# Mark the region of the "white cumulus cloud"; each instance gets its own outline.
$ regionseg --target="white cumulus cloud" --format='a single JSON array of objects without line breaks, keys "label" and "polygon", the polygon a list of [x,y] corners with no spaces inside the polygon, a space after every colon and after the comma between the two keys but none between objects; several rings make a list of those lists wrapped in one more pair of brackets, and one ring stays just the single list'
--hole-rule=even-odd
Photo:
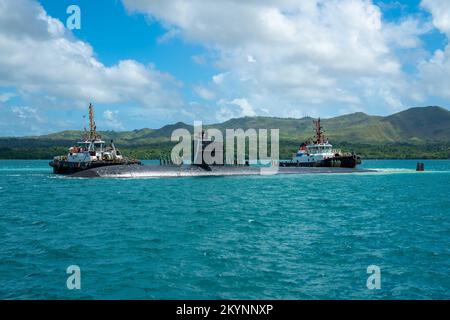
[{"label": "white cumulus cloud", "polygon": [[437,29],[446,34],[450,36],[450,1],[446,0],[422,0],[421,5],[425,8],[429,10],[433,16],[433,23]]},{"label": "white cumulus cloud", "polygon": [[[345,104],[355,108],[363,106],[367,109],[385,107],[385,110],[367,110],[374,112],[389,112],[394,101],[401,102],[403,91],[407,91],[403,78],[402,65],[392,47],[415,48],[422,46],[418,36],[426,31],[424,26],[411,18],[398,26],[393,24],[388,27],[383,24],[380,8],[368,0],[316,0],[306,1],[288,0],[248,1],[226,0],[221,1],[181,0],[122,0],[129,11],[145,13],[154,20],[160,21],[162,25],[179,30],[179,36],[191,42],[198,43],[215,52],[217,57],[215,64],[224,72],[212,78],[213,83],[218,86],[216,94],[227,101],[242,97],[254,106],[255,113],[267,109],[271,114],[282,115],[292,114],[292,108],[304,108],[304,112],[312,108],[320,107],[326,113],[334,113]],[[367,83],[373,85],[372,92],[383,91],[383,95],[365,95]]]},{"label": "white cumulus cloud", "polygon": [[207,100],[211,100],[215,98],[215,93],[211,90],[202,86],[194,86],[193,88],[194,90],[197,94],[199,96],[203,99]]},{"label": "white cumulus cloud", "polygon": [[433,55],[429,60],[425,60],[420,63],[418,67],[419,71],[419,77],[417,86],[417,90],[421,91],[425,95],[442,98],[447,100],[450,99],[450,45],[448,42],[450,39],[450,1],[436,0],[424,0],[420,3],[425,9],[429,10],[432,15],[432,21],[435,27],[447,36],[447,45],[445,49],[441,50],[441,49],[436,50]]},{"label": "white cumulus cloud", "polygon": [[108,110],[110,109],[103,111],[103,124],[104,122],[106,128],[116,130],[124,130],[124,127],[122,123],[119,119],[118,117],[119,111],[117,110]]},{"label": "white cumulus cloud", "polygon": [[76,39],[64,26],[60,21],[49,16],[40,4],[31,0],[0,0],[0,55],[0,86],[13,86],[25,97],[46,97],[46,101],[50,103],[55,100],[57,105],[84,106],[90,101],[102,103],[108,103],[133,102],[145,108],[169,108],[177,106],[179,102],[175,93],[178,83],[169,75],[161,72],[151,65],[145,65],[133,60],[123,60],[114,65],[108,67],[104,65],[96,58],[93,48],[87,43]]}]

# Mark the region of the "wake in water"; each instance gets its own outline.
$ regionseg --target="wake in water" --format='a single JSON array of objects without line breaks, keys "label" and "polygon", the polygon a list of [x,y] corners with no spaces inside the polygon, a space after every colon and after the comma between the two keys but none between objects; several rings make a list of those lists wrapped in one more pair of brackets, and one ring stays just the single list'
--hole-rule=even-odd
[{"label": "wake in water", "polygon": [[412,169],[400,168],[373,168],[372,170],[376,171],[367,174],[415,174],[444,173],[449,173],[449,171],[432,170],[418,171]]}]

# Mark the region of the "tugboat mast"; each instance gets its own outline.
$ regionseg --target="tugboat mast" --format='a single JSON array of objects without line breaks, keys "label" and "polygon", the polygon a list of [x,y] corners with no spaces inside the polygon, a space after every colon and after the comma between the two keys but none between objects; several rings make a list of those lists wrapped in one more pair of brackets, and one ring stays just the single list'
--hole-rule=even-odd
[{"label": "tugboat mast", "polygon": [[90,140],[94,140],[97,139],[96,127],[94,119],[94,108],[92,104],[90,102],[89,107],[89,121],[90,129],[89,138]]},{"label": "tugboat mast", "polygon": [[322,130],[323,128],[321,125],[321,121],[319,117],[318,120],[314,122],[316,134],[315,141],[316,144],[323,144],[325,140],[324,134]]}]

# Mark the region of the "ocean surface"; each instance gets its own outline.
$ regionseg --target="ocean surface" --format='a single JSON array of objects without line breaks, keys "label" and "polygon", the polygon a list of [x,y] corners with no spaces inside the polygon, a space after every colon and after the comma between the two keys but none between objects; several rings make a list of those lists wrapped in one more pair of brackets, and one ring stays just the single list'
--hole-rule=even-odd
[{"label": "ocean surface", "polygon": [[[0,299],[298,299],[450,299],[450,161],[424,161],[426,172],[415,172],[416,161],[365,161],[362,167],[380,169],[378,173],[197,178],[119,179],[75,179],[53,175],[47,161],[0,161]],[[68,290],[66,268],[75,264],[81,269],[81,290]],[[369,290],[366,284],[369,275],[366,268],[372,264],[380,267],[381,289]]]}]

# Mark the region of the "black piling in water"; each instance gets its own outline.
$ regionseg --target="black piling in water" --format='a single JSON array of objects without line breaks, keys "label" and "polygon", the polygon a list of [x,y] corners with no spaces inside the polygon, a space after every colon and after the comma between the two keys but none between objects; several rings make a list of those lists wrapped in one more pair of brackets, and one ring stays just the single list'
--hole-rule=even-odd
[{"label": "black piling in water", "polygon": [[416,171],[424,171],[424,163],[417,163],[416,167]]}]

